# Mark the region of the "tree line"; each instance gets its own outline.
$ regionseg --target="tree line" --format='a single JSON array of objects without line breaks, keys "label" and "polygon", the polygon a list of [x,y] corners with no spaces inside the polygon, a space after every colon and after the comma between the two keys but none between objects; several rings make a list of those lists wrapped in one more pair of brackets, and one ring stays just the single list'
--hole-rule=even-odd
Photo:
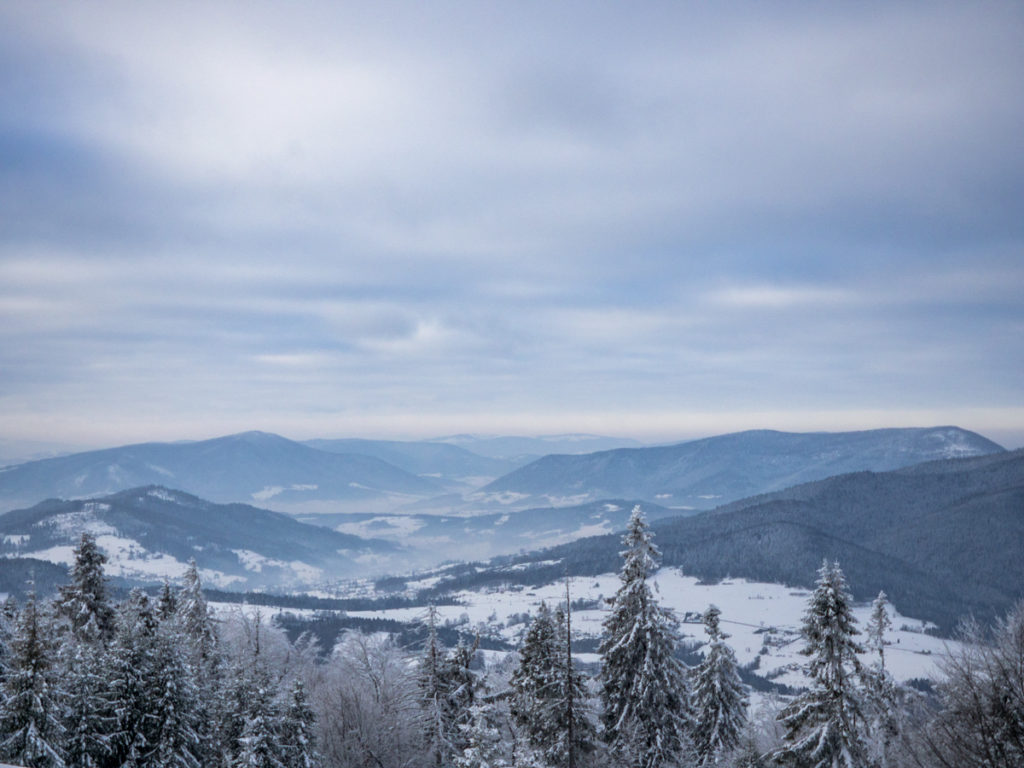
[{"label": "tree line", "polygon": [[783,701],[764,696],[753,709],[715,606],[702,614],[706,638],[701,661],[691,668],[680,659],[679,620],[660,602],[649,581],[661,558],[640,509],[635,509],[624,537],[619,589],[609,600],[599,648],[600,670],[591,678],[573,658],[572,595],[557,605],[542,604],[531,619],[518,652],[481,665],[477,645],[463,640],[446,647],[433,607],[424,618],[426,638],[419,648],[403,647],[391,633],[346,632],[328,655],[307,634],[290,643],[283,631],[251,609],[214,613],[206,602],[195,562],[190,563],[181,588],[164,587],[153,599],[137,589],[115,605],[102,572],[105,560],[91,534],[83,534],[66,584],[54,600],[7,601],[0,611],[0,761],[35,768],[559,768],[769,768],[891,768],[1024,766],[1024,605],[990,629],[967,625],[962,647],[943,662],[945,677],[932,697],[897,684],[885,667],[885,635],[890,623],[886,598],[880,594],[864,632],[857,629],[844,576],[837,563],[823,563],[803,621],[808,689]]}]

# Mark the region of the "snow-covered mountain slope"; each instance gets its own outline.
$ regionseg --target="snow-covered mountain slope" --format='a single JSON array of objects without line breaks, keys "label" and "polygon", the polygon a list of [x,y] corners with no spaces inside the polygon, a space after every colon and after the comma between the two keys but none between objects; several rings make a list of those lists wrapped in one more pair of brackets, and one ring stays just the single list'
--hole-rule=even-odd
[{"label": "snow-covered mountain slope", "polygon": [[602,498],[638,498],[669,507],[709,509],[731,501],[853,471],[887,471],[932,460],[999,453],[1005,449],[981,436],[956,427],[892,429],[839,433],[788,433],[764,430],[735,433],[670,446],[612,450],[583,455],[548,455],[486,485],[480,493],[514,495],[516,507],[581,503]]},{"label": "snow-covered mountain slope", "polygon": [[[810,586],[823,557],[840,560],[855,596],[867,600],[883,588],[910,614],[928,619],[948,630],[968,611],[986,620],[1002,614],[1024,594],[1024,467],[1024,449],[978,457],[938,461],[884,473],[861,472],[840,476],[741,501],[711,512],[656,521],[652,526],[666,565],[682,566],[687,573],[711,580],[732,577]],[[549,573],[538,573],[538,578],[552,578],[565,572],[583,576],[616,569],[621,545],[617,534],[583,539],[545,551],[512,558],[514,564],[552,562]],[[499,583],[505,578],[485,568],[465,576],[475,584]]]},{"label": "snow-covered mountain slope", "polygon": [[219,505],[164,487],[151,486],[87,500],[49,501],[0,516],[0,558],[33,558],[67,566],[73,562],[73,549],[84,531],[95,535],[100,549],[108,556],[107,575],[132,582],[150,583],[179,578],[190,558],[195,558],[208,585],[241,589],[259,587],[310,587],[358,573],[364,573],[399,563],[399,549],[392,543],[362,538],[304,524],[287,515],[240,504]]},{"label": "snow-covered mountain slope", "polygon": [[328,526],[339,532],[393,541],[407,548],[410,557],[427,567],[446,559],[484,558],[553,546],[581,538],[623,530],[634,505],[640,504],[649,521],[680,516],[681,512],[645,502],[611,499],[574,507],[548,508],[469,515],[417,514],[322,514],[297,517],[304,522]]},{"label": "snow-covered mountain slope", "polygon": [[267,433],[249,432],[205,441],[182,443],[145,443],[30,462],[0,469],[0,511],[30,505],[49,498],[87,498],[145,485],[166,485],[219,502],[257,503],[279,509],[302,503],[331,501],[370,502],[384,498],[410,500],[442,493],[442,486],[430,478],[419,477],[371,456],[325,452]]}]

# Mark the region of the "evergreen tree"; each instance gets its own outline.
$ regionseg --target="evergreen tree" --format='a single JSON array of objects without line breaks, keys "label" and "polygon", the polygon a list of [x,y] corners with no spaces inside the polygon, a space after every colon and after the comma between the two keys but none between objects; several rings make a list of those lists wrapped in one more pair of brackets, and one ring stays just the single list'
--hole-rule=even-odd
[{"label": "evergreen tree", "polygon": [[41,611],[33,591],[20,613],[15,630],[10,642],[10,656],[7,672],[3,680],[0,701],[0,760],[30,768],[61,768],[65,767],[64,728],[60,720],[62,693],[57,686],[53,668],[52,628]]},{"label": "evergreen tree", "polygon": [[71,584],[60,588],[60,596],[57,603],[58,613],[68,619],[73,633],[81,640],[106,642],[112,636],[114,627],[114,611],[108,600],[103,567],[107,559],[97,546],[94,535],[83,531],[79,544],[74,550],[75,560],[70,572]]},{"label": "evergreen tree", "polygon": [[885,634],[892,626],[892,622],[888,614],[888,598],[884,591],[881,591],[873,603],[872,613],[865,630],[868,648],[877,652],[879,657],[878,665],[883,671],[885,667],[884,648],[887,644],[884,638]]},{"label": "evergreen tree", "polygon": [[888,768],[892,751],[900,731],[898,686],[885,667],[884,648],[886,644],[885,633],[893,625],[887,610],[888,604],[887,597],[883,590],[874,601],[871,616],[865,628],[867,647],[878,654],[878,660],[864,671],[867,706],[871,723],[871,753],[873,761],[881,768]]},{"label": "evergreen tree", "polygon": [[858,682],[862,669],[857,654],[864,650],[854,639],[856,621],[852,613],[852,599],[838,564],[825,561],[819,571],[819,579],[805,615],[802,631],[807,644],[802,653],[810,657],[808,672],[811,679],[811,688],[786,707],[778,717],[787,729],[784,746],[772,753],[777,764],[810,768],[864,768],[870,764],[865,736],[865,717]]},{"label": "evergreen tree", "polygon": [[637,768],[657,768],[681,759],[691,748],[690,740],[693,724],[686,667],[674,656],[678,638],[678,622],[671,611],[658,603],[647,581],[648,577],[657,566],[659,554],[638,504],[633,510],[623,542],[626,548],[623,552],[624,563],[620,576],[622,584],[610,603],[610,612],[603,624],[603,635],[600,645],[604,738],[612,748]]},{"label": "evergreen tree", "polygon": [[448,666],[444,648],[437,634],[437,608],[432,605],[428,608],[427,623],[427,638],[420,661],[417,681],[423,713],[423,726],[424,738],[436,768],[440,768],[449,763],[454,752],[454,731],[457,726],[452,722],[450,700],[451,682],[448,678]]},{"label": "evergreen tree", "polygon": [[126,601],[119,606],[116,617],[115,632],[109,656],[108,676],[111,700],[117,722],[111,740],[114,765],[146,766],[154,745],[153,739],[156,720],[153,697],[153,682],[157,676],[157,668],[161,661],[157,656],[156,641],[157,623],[149,599],[141,590],[133,589]]},{"label": "evergreen tree", "polygon": [[472,707],[477,704],[483,688],[483,680],[472,668],[472,664],[478,644],[478,640],[470,647],[461,638],[458,645],[446,656],[443,677],[447,692],[445,720],[449,725],[451,742],[454,754],[459,754],[467,745],[465,733],[462,727],[472,722]]},{"label": "evergreen tree", "polygon": [[239,748],[237,754],[230,763],[234,768],[285,768],[278,739],[280,734],[280,721],[272,701],[271,690],[259,684],[254,690],[251,698],[244,726],[238,740]]},{"label": "evergreen tree", "polygon": [[178,612],[178,598],[167,579],[165,579],[162,586],[158,600],[157,615],[160,621],[166,621],[177,616]]},{"label": "evergreen tree", "polygon": [[505,751],[498,731],[490,722],[492,715],[489,707],[481,704],[474,704],[468,710],[469,720],[460,726],[465,744],[460,754],[455,757],[454,764],[455,768],[509,768],[509,763],[505,756]]},{"label": "evergreen tree", "polygon": [[213,620],[203,594],[196,561],[193,557],[189,562],[184,578],[183,588],[177,597],[177,613],[185,635],[192,647],[193,662],[197,668],[204,669],[214,657],[217,644],[217,638]]},{"label": "evergreen tree", "polygon": [[112,740],[117,728],[117,719],[107,679],[109,668],[108,651],[97,643],[83,643],[71,635],[67,635],[60,653],[61,675],[66,693],[63,717],[66,734],[66,763],[69,768],[94,768],[105,765],[113,753]]},{"label": "evergreen tree", "polygon": [[725,755],[738,748],[746,721],[747,702],[745,689],[740,679],[734,652],[724,641],[728,636],[720,630],[720,610],[712,604],[703,615],[705,630],[709,637],[704,659],[698,668],[694,687],[695,725],[694,740],[699,766],[712,766],[721,764]]},{"label": "evergreen tree", "polygon": [[193,557],[189,563],[184,576],[182,589],[175,595],[166,583],[160,598],[160,614],[174,605],[174,618],[163,621],[172,621],[181,640],[184,661],[189,675],[196,688],[196,729],[199,740],[198,758],[203,765],[213,765],[225,752],[223,724],[230,719],[224,699],[226,686],[224,661],[219,642],[216,624],[205,600],[196,562]]},{"label": "evergreen tree", "polygon": [[555,732],[552,709],[558,697],[560,685],[559,650],[554,622],[547,604],[542,602],[534,619],[530,625],[519,650],[519,663],[510,680],[511,691],[510,712],[515,722],[523,732],[534,749],[547,750],[554,744]]},{"label": "evergreen tree", "polygon": [[315,716],[307,701],[304,686],[301,680],[296,680],[291,688],[289,704],[282,721],[281,730],[281,743],[284,768],[318,768],[321,762],[315,743]]},{"label": "evergreen tree", "polygon": [[201,764],[202,751],[199,716],[201,711],[198,690],[182,651],[183,644],[182,633],[176,622],[168,620],[158,626],[155,639],[155,655],[156,665],[148,685],[151,700],[150,737],[150,752],[159,768],[198,768]]},{"label": "evergreen tree", "polygon": [[[589,695],[584,674],[573,664],[571,637],[571,613],[560,606],[555,613],[554,619],[557,643],[556,666],[557,694],[552,704],[551,718],[554,725],[555,740],[543,753],[551,766],[574,768],[580,758],[593,752],[595,747],[596,730],[589,716],[590,710],[588,705]],[[566,606],[571,609],[567,583]]]}]

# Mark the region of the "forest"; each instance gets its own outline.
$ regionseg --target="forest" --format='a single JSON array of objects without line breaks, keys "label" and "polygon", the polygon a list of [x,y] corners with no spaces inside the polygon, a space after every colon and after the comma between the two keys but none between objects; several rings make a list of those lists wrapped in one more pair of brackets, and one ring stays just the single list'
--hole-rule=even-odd
[{"label": "forest", "polygon": [[989,627],[970,622],[961,627],[962,646],[942,662],[943,677],[931,691],[901,686],[885,669],[889,608],[884,592],[876,598],[870,621],[858,629],[851,613],[852,599],[839,563],[823,562],[802,626],[807,687],[789,696],[752,692],[743,682],[715,606],[703,613],[705,640],[699,662],[687,665],[679,650],[679,621],[660,601],[647,580],[661,558],[645,519],[636,509],[623,540],[619,590],[608,601],[599,647],[601,666],[592,676],[573,660],[572,599],[538,608],[516,653],[484,653],[475,642],[453,641],[428,608],[419,638],[387,631],[346,631],[332,649],[321,648],[311,632],[289,639],[284,627],[265,619],[259,605],[211,610],[193,562],[179,589],[168,584],[154,597],[136,589],[115,604],[103,573],[105,558],[90,533],[82,534],[68,582],[53,599],[7,600],[0,612],[0,761],[35,768],[199,768],[357,768],[501,768],[723,767],[872,768],[1024,765],[1024,603]]}]

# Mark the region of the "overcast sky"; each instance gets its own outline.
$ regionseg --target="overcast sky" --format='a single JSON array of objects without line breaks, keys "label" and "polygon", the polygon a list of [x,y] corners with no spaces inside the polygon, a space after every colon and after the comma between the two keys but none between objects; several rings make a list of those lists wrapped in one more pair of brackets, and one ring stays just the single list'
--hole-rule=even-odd
[{"label": "overcast sky", "polygon": [[586,431],[664,441],[760,427],[811,431],[958,423],[1010,446],[1024,445],[1024,9],[1020,3],[312,3],[47,3],[0,3],[0,440],[24,449],[39,442],[94,446],[265,429],[296,438],[343,436],[419,437],[462,432],[535,434]]}]

